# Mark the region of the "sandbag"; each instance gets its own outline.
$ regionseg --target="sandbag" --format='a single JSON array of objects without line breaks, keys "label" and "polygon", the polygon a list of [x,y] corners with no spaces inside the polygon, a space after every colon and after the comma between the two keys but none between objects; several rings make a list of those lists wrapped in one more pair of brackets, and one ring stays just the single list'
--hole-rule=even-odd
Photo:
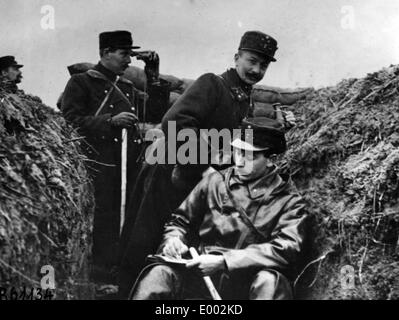
[{"label": "sandbag", "polygon": [[[253,99],[255,102],[268,103],[268,104],[279,103],[285,105],[291,105],[303,98],[312,90],[310,88],[300,89],[286,89],[261,85],[255,85],[253,92]],[[165,75],[161,74],[159,77],[169,82],[171,86],[170,90],[175,93],[170,97],[170,105],[172,105],[184,91],[186,91],[196,80],[185,78],[180,79],[172,75]],[[144,90],[144,86],[146,82],[146,76],[144,70],[138,67],[130,66],[125,71],[124,75],[128,80],[132,81],[137,89]],[[93,68],[95,64],[89,63],[77,63],[67,68],[71,67],[75,70],[83,72]]]},{"label": "sandbag", "polygon": [[178,98],[182,95],[176,92],[172,92],[170,93],[169,102],[169,106],[172,106],[178,99]]},{"label": "sandbag", "polygon": [[[125,70],[124,77],[134,83],[135,87],[140,90],[144,90],[144,87],[147,80],[146,75],[143,69],[135,66],[130,66]],[[171,91],[179,90],[183,83],[183,81],[178,78],[171,75],[166,75],[160,74],[160,78],[169,82]],[[90,69],[92,69],[95,65],[91,63],[84,62],[82,63],[77,63],[72,65],[67,68],[69,69],[73,69],[74,73],[78,73],[85,72]]]},{"label": "sandbag", "polygon": [[[291,105],[298,101],[306,96],[311,90],[310,88],[300,89],[286,89],[261,85],[255,85],[253,91],[253,101],[257,102],[270,104],[279,103],[283,105]],[[181,94],[191,86],[195,80],[183,78],[181,86],[176,90],[171,90]]]},{"label": "sandbag", "polygon": [[196,81],[192,79],[182,78],[181,80],[182,82],[180,86],[177,90],[173,90],[176,92],[180,94],[181,94],[189,88],[189,87]]},{"label": "sandbag", "polygon": [[[140,90],[144,90],[145,83],[147,82],[147,78],[145,73],[144,70],[138,67],[133,66],[129,66],[125,71],[124,76],[129,80],[133,82],[136,88]],[[182,80],[178,78],[171,75],[166,75],[160,74],[160,78],[169,82],[170,84],[170,90],[172,91],[179,90],[182,84]]]},{"label": "sandbag", "polygon": [[279,103],[283,105],[291,105],[303,98],[312,90],[310,88],[290,90],[291,89],[285,89],[260,85],[255,85],[253,91],[253,100],[256,101],[266,103]]}]

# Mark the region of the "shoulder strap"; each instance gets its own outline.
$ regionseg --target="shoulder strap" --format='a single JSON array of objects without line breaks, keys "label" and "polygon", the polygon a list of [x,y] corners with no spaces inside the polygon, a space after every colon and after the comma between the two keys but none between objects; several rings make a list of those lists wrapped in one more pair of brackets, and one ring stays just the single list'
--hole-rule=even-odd
[{"label": "shoulder strap", "polygon": [[[110,83],[112,87],[111,88],[105,97],[97,111],[96,110],[95,116],[97,116],[101,111],[102,110],[109,99],[111,95],[114,91],[118,93],[123,100],[128,103],[128,105],[132,107],[132,105],[128,98],[127,98],[116,84],[120,79],[118,76],[115,81],[116,82],[112,82],[104,76],[99,72],[95,70],[90,70],[94,75],[94,71],[96,75],[97,75]],[[136,118],[138,120],[137,116],[133,114]]]},{"label": "shoulder strap", "polygon": [[[85,72],[91,77],[100,79],[110,82],[107,77],[97,70],[91,69]],[[97,110],[94,115],[97,116],[99,115],[104,107],[108,101],[114,89],[113,86],[108,92]],[[117,79],[115,82],[119,79],[117,77]]]},{"label": "shoulder strap", "polygon": [[114,83],[111,83],[116,92],[118,93],[120,97],[122,97],[123,101],[124,99],[127,104],[128,102],[128,105],[132,107],[132,103],[131,102],[120,89],[116,84],[117,80],[118,81],[118,77],[117,79]]},{"label": "shoulder strap", "polygon": [[97,110],[95,114],[95,116],[98,116],[102,110],[109,99],[113,91],[113,86],[108,92],[104,99]]},{"label": "shoulder strap", "polygon": [[[103,79],[107,81],[111,84],[111,88],[108,92],[97,111],[96,110],[95,116],[98,116],[111,96],[112,92],[117,92],[128,104],[128,105],[132,107],[132,105],[128,98],[126,97],[116,84],[120,78],[118,76],[115,81],[116,82],[112,82],[101,73],[95,70],[89,70],[92,76]],[[135,126],[139,136],[142,141],[143,141],[143,137],[139,127],[136,122]],[[136,118],[137,122],[139,121],[138,117],[133,113],[132,113],[135,118]]]}]

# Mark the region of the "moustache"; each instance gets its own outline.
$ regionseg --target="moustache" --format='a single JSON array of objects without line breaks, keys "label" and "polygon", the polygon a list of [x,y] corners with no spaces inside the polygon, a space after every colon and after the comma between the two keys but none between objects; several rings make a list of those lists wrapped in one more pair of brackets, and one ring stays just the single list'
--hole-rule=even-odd
[{"label": "moustache", "polygon": [[260,81],[262,79],[262,75],[258,74],[247,73],[246,76],[249,79],[255,81]]}]

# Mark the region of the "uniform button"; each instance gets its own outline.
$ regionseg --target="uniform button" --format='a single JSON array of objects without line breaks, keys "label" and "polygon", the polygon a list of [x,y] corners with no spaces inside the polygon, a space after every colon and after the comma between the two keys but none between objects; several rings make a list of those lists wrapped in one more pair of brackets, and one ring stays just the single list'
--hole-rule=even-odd
[{"label": "uniform button", "polygon": [[110,107],[111,108],[115,107],[111,104]]},{"label": "uniform button", "polygon": [[132,109],[130,110],[135,111],[135,108],[133,107],[130,108]]},{"label": "uniform button", "polygon": [[101,136],[102,139],[105,139],[105,136]]},{"label": "uniform button", "polygon": [[108,90],[106,90],[103,92],[107,94],[108,92]]},{"label": "uniform button", "polygon": [[129,93],[126,93],[126,96],[129,97]]},{"label": "uniform button", "polygon": [[118,142],[118,139],[116,138],[113,139],[115,140],[113,141]]}]

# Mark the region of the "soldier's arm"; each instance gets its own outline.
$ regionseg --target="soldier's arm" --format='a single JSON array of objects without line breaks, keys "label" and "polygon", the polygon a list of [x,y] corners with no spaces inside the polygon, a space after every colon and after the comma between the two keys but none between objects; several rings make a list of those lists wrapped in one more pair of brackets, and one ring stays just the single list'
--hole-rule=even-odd
[{"label": "soldier's arm", "polygon": [[178,237],[182,242],[188,246],[190,246],[192,240],[199,236],[199,229],[204,217],[204,215],[207,210],[207,196],[209,188],[212,188],[218,178],[219,173],[215,173],[209,175],[202,179],[189,195],[172,215],[169,221],[165,225],[163,237],[163,242],[161,243],[160,250],[161,252],[167,240],[173,237]]},{"label": "soldier's arm", "polygon": [[196,132],[206,120],[207,121],[218,104],[221,90],[221,86],[220,81],[217,81],[216,75],[209,73],[203,75],[194,82],[183,94],[168,111],[162,119],[162,129],[167,137],[168,129],[168,121],[176,121],[177,131],[187,128],[191,128]]},{"label": "soldier's arm", "polygon": [[297,261],[301,253],[305,236],[305,228],[307,216],[304,209],[304,204],[299,196],[292,196],[285,205],[286,210],[281,216],[277,224],[272,233],[270,241],[265,243],[255,244],[250,245],[243,249],[236,249],[228,250],[224,255],[227,267],[230,271],[238,269],[251,268],[270,268],[282,271],[291,269]]},{"label": "soldier's arm", "polygon": [[90,114],[89,103],[90,98],[88,94],[89,91],[81,75],[74,75],[68,82],[63,95],[61,105],[64,117],[76,127],[80,128],[81,132],[95,136],[106,136],[111,135],[112,126],[111,123],[111,114],[109,113],[101,114],[97,116]]}]

